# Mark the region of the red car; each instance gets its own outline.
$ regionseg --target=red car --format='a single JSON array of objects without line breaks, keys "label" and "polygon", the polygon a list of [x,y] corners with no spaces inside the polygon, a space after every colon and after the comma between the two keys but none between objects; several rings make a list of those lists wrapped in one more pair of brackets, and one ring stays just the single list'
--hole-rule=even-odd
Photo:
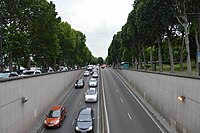
[{"label": "red car", "polygon": [[61,127],[66,116],[67,111],[65,107],[60,105],[56,106],[53,106],[50,110],[48,114],[47,114],[44,122],[45,126],[45,128],[54,127]]}]

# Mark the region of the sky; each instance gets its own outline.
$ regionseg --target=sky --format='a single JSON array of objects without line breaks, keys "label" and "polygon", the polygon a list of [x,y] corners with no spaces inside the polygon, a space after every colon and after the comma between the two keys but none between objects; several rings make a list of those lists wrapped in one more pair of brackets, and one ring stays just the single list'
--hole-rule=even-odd
[{"label": "sky", "polygon": [[134,0],[51,0],[56,6],[56,11],[63,21],[66,22],[66,21],[70,24],[73,29],[80,31],[84,34],[86,35],[86,44],[89,49],[94,57],[101,57],[104,59],[107,57],[108,53],[108,49],[112,41],[114,34],[121,30],[122,26],[127,22],[128,13],[129,14],[133,8],[132,5],[134,2]]}]

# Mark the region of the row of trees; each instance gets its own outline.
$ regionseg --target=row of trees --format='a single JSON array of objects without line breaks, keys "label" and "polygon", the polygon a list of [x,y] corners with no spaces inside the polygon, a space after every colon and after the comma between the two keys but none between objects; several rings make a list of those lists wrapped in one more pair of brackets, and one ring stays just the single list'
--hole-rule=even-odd
[{"label": "row of trees", "polygon": [[51,66],[51,67],[55,68],[61,65],[63,66],[70,65],[85,65],[88,63],[93,63],[97,60],[92,54],[86,45],[86,36],[82,32],[74,30],[67,22],[62,22],[60,17],[57,16],[57,12],[55,10],[55,5],[51,2],[47,2],[47,0],[0,0],[0,27],[1,33],[2,47],[1,51],[3,56],[3,61],[4,67],[8,65],[10,70],[14,69],[13,68],[13,64],[30,68],[31,64],[38,66],[47,67]]},{"label": "row of trees", "polygon": [[135,0],[133,6],[133,10],[130,12],[126,23],[118,33],[114,35],[113,39],[110,46],[108,50],[107,62],[109,63],[118,64],[122,61],[127,61],[132,62],[133,65],[137,66],[138,63],[141,70],[142,68],[146,69],[147,63],[150,62],[153,71],[154,70],[153,63],[156,64],[157,60],[159,64],[159,71],[162,71],[163,63],[170,64],[171,72],[174,73],[174,63],[180,62],[181,70],[183,70],[183,63],[186,59],[187,65],[188,74],[192,74],[191,67],[191,58],[195,60],[197,65],[196,67],[198,71],[197,54],[199,51],[199,40],[198,33],[199,35],[200,11],[200,3],[195,0]]}]

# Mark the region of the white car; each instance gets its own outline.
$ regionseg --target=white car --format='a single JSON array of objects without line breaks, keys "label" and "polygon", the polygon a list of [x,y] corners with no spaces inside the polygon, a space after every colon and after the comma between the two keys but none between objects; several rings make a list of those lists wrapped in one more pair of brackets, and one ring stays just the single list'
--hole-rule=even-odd
[{"label": "white car", "polygon": [[92,76],[94,77],[92,78],[98,78],[98,73],[96,72],[94,72]]},{"label": "white car", "polygon": [[97,93],[96,88],[91,88],[87,90],[85,94],[85,102],[97,102],[98,100],[98,91]]},{"label": "white car", "polygon": [[32,75],[39,74],[43,73],[39,70],[25,70],[23,71],[21,76],[25,76]]},{"label": "white car", "polygon": [[85,76],[89,76],[90,74],[90,72],[89,71],[85,71],[83,75]]},{"label": "white car", "polygon": [[89,87],[96,87],[97,85],[98,84],[96,79],[95,78],[91,78],[89,81]]}]

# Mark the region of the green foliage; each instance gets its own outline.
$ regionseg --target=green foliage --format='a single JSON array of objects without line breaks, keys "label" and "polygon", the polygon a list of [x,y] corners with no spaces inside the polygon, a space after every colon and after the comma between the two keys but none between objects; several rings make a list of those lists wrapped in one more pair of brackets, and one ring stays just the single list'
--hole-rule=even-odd
[{"label": "green foliage", "polygon": [[[57,17],[57,13],[55,10],[55,5],[51,2],[47,2],[47,0],[1,0],[0,3],[1,27],[3,34],[3,44],[4,64],[10,64],[10,67],[14,63],[18,65],[27,66],[31,55],[33,59],[32,63],[42,67],[46,67],[50,66],[55,68],[55,66],[64,65],[71,65],[69,66],[78,65],[84,65],[88,62],[94,61],[95,60],[85,43],[86,43],[86,38],[84,34],[71,28],[71,26],[66,22],[61,22],[60,17]],[[8,62],[12,60],[14,62]]]},{"label": "green foliage", "polygon": [[[172,53],[175,62],[179,62],[181,53],[185,61],[187,53],[185,46],[182,50],[182,39],[183,29],[177,19],[177,13],[184,20],[184,15],[183,11],[185,7],[187,12],[194,13],[200,13],[200,3],[195,0],[139,0],[135,0],[133,6],[133,10],[129,13],[127,21],[125,25],[123,25],[121,31],[114,35],[112,41],[108,50],[108,56],[105,60],[110,64],[115,64],[121,62],[119,61],[127,60],[130,62],[133,58],[147,58],[146,62],[150,61],[150,48],[152,45],[154,49],[152,54],[157,58],[157,43],[158,41],[162,42],[162,57],[164,62],[170,64],[169,54],[169,50],[168,41],[170,41],[172,45],[173,49]],[[191,57],[195,58],[195,54],[196,49],[194,37],[194,30],[198,28],[197,17],[195,17],[195,14],[191,15],[188,14],[188,20],[192,26],[193,33],[192,31],[190,37],[190,42],[193,46],[190,46],[191,53]],[[145,47],[145,56],[143,57],[142,48]],[[158,59],[153,58],[157,61]]]}]

